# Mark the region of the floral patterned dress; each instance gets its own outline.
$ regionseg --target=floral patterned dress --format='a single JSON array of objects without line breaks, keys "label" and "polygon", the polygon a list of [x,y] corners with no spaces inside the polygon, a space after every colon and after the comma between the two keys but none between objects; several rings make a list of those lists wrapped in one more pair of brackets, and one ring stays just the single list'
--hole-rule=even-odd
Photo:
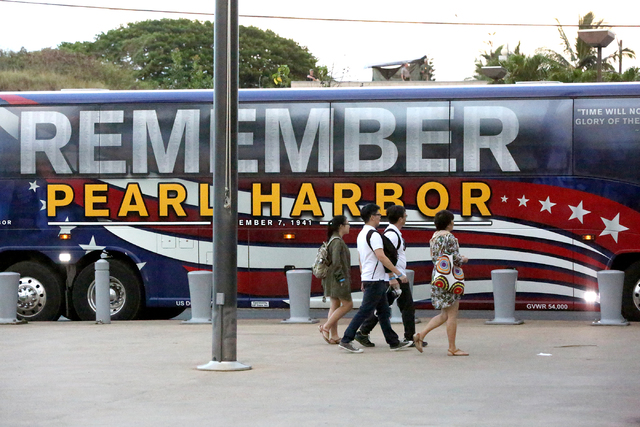
[{"label": "floral patterned dress", "polygon": [[[430,242],[430,249],[432,260],[434,267],[432,275],[432,281],[436,271],[435,267],[438,257],[444,254],[452,255],[454,265],[458,266],[462,266],[462,258],[459,252],[459,244],[457,239],[449,231],[443,230],[435,232]],[[435,309],[443,309],[451,306],[462,297],[433,285],[431,287],[431,296],[432,304]]]}]

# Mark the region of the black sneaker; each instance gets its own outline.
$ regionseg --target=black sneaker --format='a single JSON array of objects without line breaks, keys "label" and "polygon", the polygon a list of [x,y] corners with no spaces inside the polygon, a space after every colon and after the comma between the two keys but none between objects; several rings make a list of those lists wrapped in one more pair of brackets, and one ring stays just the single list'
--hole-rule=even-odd
[{"label": "black sneaker", "polygon": [[[411,343],[409,346],[409,348],[415,348],[415,344],[416,343],[412,342]],[[428,345],[426,341],[423,341],[422,346],[425,347]]]},{"label": "black sneaker", "polygon": [[362,353],[363,351],[362,349],[354,347],[351,342],[346,343],[342,342],[341,341],[338,345],[339,348],[343,349],[352,353]]},{"label": "black sneaker", "polygon": [[404,341],[400,341],[398,344],[390,346],[390,350],[393,351],[395,351],[411,347],[411,346],[413,343],[412,341],[402,340]]},{"label": "black sneaker", "polygon": [[358,331],[355,336],[355,340],[363,346],[366,347],[375,347],[375,344],[370,341],[369,339],[369,335],[364,335],[362,334]]}]

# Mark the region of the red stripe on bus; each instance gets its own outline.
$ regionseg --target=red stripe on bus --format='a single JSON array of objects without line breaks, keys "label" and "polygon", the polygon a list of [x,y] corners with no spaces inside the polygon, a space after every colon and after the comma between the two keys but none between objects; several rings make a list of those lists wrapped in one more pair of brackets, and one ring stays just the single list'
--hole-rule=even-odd
[{"label": "red stripe on bus", "polygon": [[38,102],[16,95],[2,95],[0,98],[10,104],[25,105],[34,105],[38,104]]}]

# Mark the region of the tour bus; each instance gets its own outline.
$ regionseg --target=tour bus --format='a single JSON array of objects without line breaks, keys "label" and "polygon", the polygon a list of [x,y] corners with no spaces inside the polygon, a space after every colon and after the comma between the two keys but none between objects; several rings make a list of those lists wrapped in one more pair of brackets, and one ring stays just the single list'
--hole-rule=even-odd
[{"label": "tour bus", "polygon": [[[493,309],[491,270],[517,269],[516,308],[524,310],[599,310],[597,271],[611,269],[625,271],[622,312],[629,321],[640,317],[640,83],[609,83],[605,84],[575,84],[241,90],[238,118],[238,247],[238,283],[238,307],[288,307],[287,268],[311,268],[318,247],[326,238],[326,224],[334,215],[345,214],[354,225],[345,239],[352,252],[352,291],[356,301],[361,298],[356,238],[361,222],[358,211],[365,203],[377,203],[384,215],[389,206],[400,203],[408,210],[408,222],[402,231],[407,244],[408,268],[414,272],[414,298],[419,308],[430,308],[431,259],[428,251],[435,212],[446,208],[455,214],[454,233],[470,262],[465,266],[466,286],[461,309]],[[189,305],[188,272],[214,269],[212,216],[212,91],[197,91],[81,91],[0,93],[0,271],[20,272],[18,315],[25,320],[95,319],[94,263],[102,256],[109,260],[112,319],[173,317]],[[323,307],[320,281],[312,279],[311,307]]]}]

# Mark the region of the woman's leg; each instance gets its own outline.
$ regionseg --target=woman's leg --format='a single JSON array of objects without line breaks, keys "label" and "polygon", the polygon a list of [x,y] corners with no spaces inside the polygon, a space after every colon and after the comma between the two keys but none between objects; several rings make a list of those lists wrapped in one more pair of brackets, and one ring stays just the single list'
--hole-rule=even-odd
[{"label": "woman's leg", "polygon": [[340,302],[338,298],[330,297],[330,307],[327,318],[327,322],[323,325],[323,329],[328,331],[330,330],[332,326],[330,322],[330,320],[334,312],[339,308],[340,304]]},{"label": "woman's leg", "polygon": [[418,333],[421,341],[423,340],[430,331],[438,327],[447,322],[448,318],[448,314],[446,310],[447,309],[443,309],[440,314],[430,319],[426,326],[422,331]]},{"label": "woman's leg", "polygon": [[448,314],[447,324],[446,328],[449,346],[449,351],[454,352],[457,350],[456,343],[455,344],[457,329],[457,321],[459,305],[459,299],[451,306],[443,310]]},{"label": "woman's leg", "polygon": [[340,319],[350,311],[353,307],[352,301],[347,301],[331,297],[331,309],[328,317],[328,321],[324,324],[324,329],[330,331],[330,335],[333,339],[338,337],[338,331],[337,327],[339,319]]}]

